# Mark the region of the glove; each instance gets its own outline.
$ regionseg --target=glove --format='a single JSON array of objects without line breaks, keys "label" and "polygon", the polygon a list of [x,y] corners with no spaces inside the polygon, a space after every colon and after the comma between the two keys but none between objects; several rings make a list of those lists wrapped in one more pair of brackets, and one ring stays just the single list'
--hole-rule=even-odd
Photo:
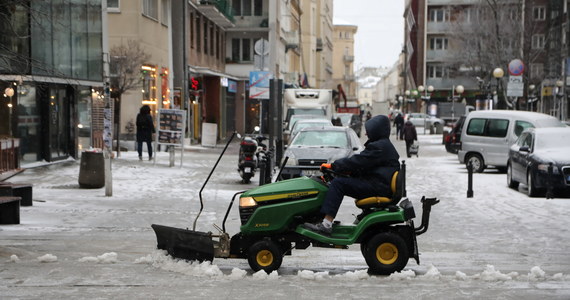
[{"label": "glove", "polygon": [[332,164],[330,163],[323,163],[322,165],[321,163],[320,170],[323,171],[326,169],[332,169]]}]

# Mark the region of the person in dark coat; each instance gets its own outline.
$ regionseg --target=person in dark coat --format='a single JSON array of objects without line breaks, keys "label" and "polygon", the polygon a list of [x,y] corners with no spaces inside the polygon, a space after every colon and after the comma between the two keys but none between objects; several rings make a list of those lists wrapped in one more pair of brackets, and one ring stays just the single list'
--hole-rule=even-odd
[{"label": "person in dark coat", "polygon": [[410,121],[408,120],[404,125],[402,132],[406,145],[406,153],[408,158],[410,158],[411,157],[410,150],[411,145],[416,141],[417,141],[417,133],[415,125]]},{"label": "person in dark coat", "polygon": [[329,189],[320,210],[325,216],[322,222],[317,224],[305,223],[304,227],[310,230],[321,233],[328,234],[332,233],[332,223],[337,213],[345,195],[358,199],[380,195],[391,195],[390,185],[393,172],[400,170],[399,156],[397,151],[389,139],[391,130],[390,119],[384,115],[377,115],[365,123],[365,129],[369,140],[364,144],[365,149],[361,152],[352,156],[336,160],[330,164],[323,164],[320,169],[329,168],[337,172],[350,174],[350,177],[336,177],[330,182]]},{"label": "person in dark coat", "polygon": [[136,135],[137,139],[137,149],[139,156],[139,160],[142,160],[142,146],[143,142],[147,142],[147,147],[149,158],[151,161],[153,152],[152,149],[152,134],[155,133],[155,129],[152,117],[150,113],[152,111],[148,105],[143,105],[140,109],[140,111],[136,118],[136,125],[137,131]]},{"label": "person in dark coat", "polygon": [[404,118],[401,113],[398,113],[396,117],[394,119],[394,125],[396,128],[396,139],[398,139],[403,140],[402,131],[404,124]]}]

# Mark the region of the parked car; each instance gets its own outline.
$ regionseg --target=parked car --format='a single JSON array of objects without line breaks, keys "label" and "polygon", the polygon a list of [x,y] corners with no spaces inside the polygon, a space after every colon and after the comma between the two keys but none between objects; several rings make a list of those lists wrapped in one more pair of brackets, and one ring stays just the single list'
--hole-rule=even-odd
[{"label": "parked car", "polygon": [[461,131],[466,118],[466,116],[461,116],[458,120],[453,126],[451,130],[445,137],[444,141],[445,147],[447,152],[455,154],[457,154],[461,146]]},{"label": "parked car", "polygon": [[[290,135],[291,138],[295,136],[301,129],[311,127],[332,127],[333,125],[331,121],[326,119],[321,119],[317,118],[313,119],[312,118],[310,119],[301,119],[297,121],[296,121],[291,130]],[[290,141],[285,141],[288,142]]]},{"label": "parked car", "polygon": [[288,122],[286,127],[283,128],[283,138],[286,144],[290,141],[291,135],[291,131],[293,127],[298,120],[311,119],[322,119],[326,117],[324,115],[316,114],[295,114],[290,117],[289,122]]},{"label": "parked car", "polygon": [[528,196],[533,197],[542,195],[549,186],[556,190],[570,191],[570,127],[562,127],[560,128],[530,128],[524,131],[513,145],[509,148],[509,156],[507,164],[507,183],[510,188],[518,188],[519,183],[527,184]]},{"label": "parked car", "polygon": [[330,163],[337,159],[350,156],[363,150],[364,147],[355,132],[350,128],[334,126],[335,127],[324,127],[320,128],[312,127],[301,129],[294,137],[284,153],[283,157],[289,157],[281,175],[283,179],[288,179],[303,176],[310,176],[318,174],[321,164],[326,163]]},{"label": "parked car", "polygon": [[342,126],[352,128],[356,133],[358,137],[361,137],[362,121],[361,117],[359,114],[347,113],[338,113],[333,117],[338,118],[340,118]]},{"label": "parked car", "polygon": [[434,126],[435,127],[439,125],[443,126],[445,124],[444,120],[435,117],[424,113],[410,113],[406,115],[406,120],[408,120],[412,122],[416,127],[430,127]]},{"label": "parked car", "polygon": [[557,118],[541,113],[521,111],[497,110],[486,110],[484,111],[474,111],[468,114],[462,129],[461,138],[461,147],[458,153],[458,159],[460,163],[472,164],[474,172],[483,172],[488,165],[496,166],[500,170],[506,170],[510,145],[512,146],[525,128],[566,127]]}]

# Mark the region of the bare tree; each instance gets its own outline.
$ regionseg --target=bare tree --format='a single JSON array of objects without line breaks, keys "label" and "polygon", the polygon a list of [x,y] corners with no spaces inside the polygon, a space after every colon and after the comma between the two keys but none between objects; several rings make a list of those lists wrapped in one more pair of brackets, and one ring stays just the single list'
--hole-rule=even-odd
[{"label": "bare tree", "polygon": [[143,49],[139,41],[133,40],[128,40],[127,43],[115,46],[110,49],[110,60],[111,78],[110,82],[111,86],[111,97],[116,101],[115,112],[116,120],[117,154],[120,155],[120,148],[119,144],[120,134],[120,117],[121,99],[123,94],[128,91],[139,87],[141,82],[141,66],[150,59],[150,55]]},{"label": "bare tree", "polygon": [[[481,88],[490,93],[491,85],[496,83],[491,74],[495,68],[500,67],[506,72],[506,67],[511,60],[519,58],[526,64],[527,70],[524,75],[524,81],[528,82],[531,73],[528,67],[533,63],[542,59],[546,51],[540,47],[533,47],[533,35],[545,30],[537,22],[533,22],[531,11],[529,7],[525,5],[527,0],[482,0],[476,4],[466,7],[450,7],[457,17],[451,33],[455,45],[451,49],[450,70],[457,72],[461,72],[466,76],[478,78]],[[508,107],[514,107],[514,103],[506,100],[506,89],[502,88],[502,97]],[[505,87],[507,78],[503,77],[498,83]],[[547,35],[542,46],[546,45]]]}]

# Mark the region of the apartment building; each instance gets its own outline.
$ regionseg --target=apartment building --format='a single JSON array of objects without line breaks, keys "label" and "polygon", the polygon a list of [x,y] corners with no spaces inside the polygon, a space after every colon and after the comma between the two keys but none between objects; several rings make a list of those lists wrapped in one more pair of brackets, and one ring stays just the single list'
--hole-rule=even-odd
[{"label": "apartment building", "polygon": [[358,27],[341,20],[335,19],[333,38],[333,42],[334,46],[333,51],[333,80],[335,84],[341,86],[345,94],[348,101],[357,101],[357,85],[354,73],[354,49],[355,37]]},{"label": "apartment building", "polygon": [[[529,107],[527,99],[529,86],[552,86],[554,82],[561,78],[563,61],[567,55],[566,36],[567,1],[532,0],[518,1],[504,1],[493,4],[474,0],[408,0],[406,4],[405,19],[405,45],[403,52],[406,56],[401,70],[405,78],[401,94],[405,95],[405,90],[412,91],[421,85],[435,87],[430,97],[433,103],[455,99],[483,109],[496,108],[525,109]],[[523,97],[513,97],[507,96],[509,62],[516,58],[522,59],[525,64],[524,80],[525,89]],[[408,96],[410,109],[423,111],[426,103]],[[493,71],[497,68],[502,68],[504,75],[498,78],[493,76]],[[464,91],[459,95],[456,88],[463,85]]]}]

